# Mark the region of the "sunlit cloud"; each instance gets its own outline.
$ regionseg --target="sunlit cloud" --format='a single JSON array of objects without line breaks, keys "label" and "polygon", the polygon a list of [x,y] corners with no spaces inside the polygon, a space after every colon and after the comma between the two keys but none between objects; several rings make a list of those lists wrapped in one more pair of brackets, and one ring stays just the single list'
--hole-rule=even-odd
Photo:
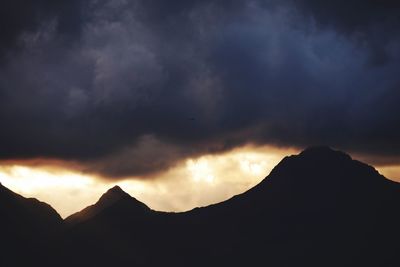
[{"label": "sunlit cloud", "polygon": [[199,157],[187,159],[177,166],[157,176],[157,179],[143,180],[134,180],[130,179],[119,183],[126,191],[156,210],[169,211],[184,211],[189,210],[195,207],[204,206],[223,201],[246,191],[257,184],[267,176],[274,166],[276,166],[282,158],[288,155],[299,153],[294,149],[283,149],[267,146],[258,147],[252,146],[245,146],[226,153],[214,155],[204,155]]},{"label": "sunlit cloud", "polygon": [[34,197],[51,205],[59,212],[61,216],[65,217],[83,208],[88,205],[93,204],[109,185],[101,183],[94,177],[62,169],[38,167],[15,165],[8,166],[0,166],[0,181],[3,185],[20,194],[26,197]]},{"label": "sunlit cloud", "polygon": [[259,183],[284,156],[298,152],[293,150],[263,146],[263,147],[246,146],[226,153],[214,155],[206,155],[195,158],[188,158],[175,167],[168,170],[151,179],[141,179],[141,177],[133,177],[129,179],[111,182],[89,174],[74,171],[61,164],[59,168],[55,166],[29,165],[24,166],[22,161],[18,164],[7,164],[0,166],[0,182],[12,190],[26,197],[35,197],[50,204],[64,217],[82,209],[87,206],[92,204],[108,189],[117,184],[134,197],[156,210],[167,211],[185,211],[200,206],[205,206],[222,201],[245,191]]},{"label": "sunlit cloud", "polygon": [[0,166],[2,180],[6,183],[14,187],[18,187],[20,191],[27,193],[31,193],[41,188],[46,187],[63,187],[78,188],[87,187],[93,185],[94,180],[88,176],[81,175],[76,173],[64,171],[50,171],[43,169],[34,168],[23,166],[16,165],[14,166]]},{"label": "sunlit cloud", "polygon": [[196,182],[204,182],[211,183],[215,180],[215,176],[213,172],[213,170],[209,165],[208,161],[206,159],[202,158],[198,160],[195,160],[191,159],[186,162],[186,166],[189,172],[189,176]]},{"label": "sunlit cloud", "polygon": [[[50,204],[64,217],[80,210],[96,202],[101,195],[111,187],[118,184],[128,193],[154,210],[179,212],[223,201],[248,190],[262,181],[279,162],[285,156],[299,153],[297,149],[280,149],[275,147],[265,146],[258,147],[252,146],[245,146],[226,153],[211,155],[205,155],[195,158],[188,158],[176,166],[150,179],[142,179],[138,177],[111,182],[89,174],[74,171],[63,166],[58,167],[54,166],[28,165],[24,166],[23,162],[16,164],[0,165],[0,182],[12,190],[26,197],[34,197]],[[395,166],[378,167],[379,172],[391,179],[400,181],[400,166]]]}]

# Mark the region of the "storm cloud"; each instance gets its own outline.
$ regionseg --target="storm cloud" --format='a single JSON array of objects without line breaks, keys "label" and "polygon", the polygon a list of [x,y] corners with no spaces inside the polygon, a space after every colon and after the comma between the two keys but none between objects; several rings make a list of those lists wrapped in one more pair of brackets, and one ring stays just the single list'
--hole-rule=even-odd
[{"label": "storm cloud", "polygon": [[158,1],[93,0],[89,1],[2,1],[1,23],[5,28],[0,38],[0,159],[7,160],[45,158],[77,162],[83,170],[111,178],[152,175],[168,168],[189,157],[221,152],[247,144],[295,147],[323,144],[366,155],[381,163],[396,161],[400,156],[400,35],[400,4],[393,1],[272,1]]}]

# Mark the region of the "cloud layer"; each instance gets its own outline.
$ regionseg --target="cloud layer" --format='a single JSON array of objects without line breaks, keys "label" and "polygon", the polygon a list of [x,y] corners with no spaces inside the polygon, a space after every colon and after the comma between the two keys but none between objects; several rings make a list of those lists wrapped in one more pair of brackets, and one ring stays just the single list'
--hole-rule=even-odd
[{"label": "cloud layer", "polygon": [[21,4],[23,1],[2,1],[1,24],[7,26],[0,39],[0,158],[4,160],[47,158],[78,162],[82,169],[105,177],[148,176],[171,167],[185,158],[224,151],[250,143],[301,147],[317,144],[325,144],[367,155],[381,162],[397,160],[400,155],[400,79],[398,73],[400,66],[400,4],[392,1],[290,1],[220,1],[139,1],[110,0],[72,1],[53,1],[39,0]]}]

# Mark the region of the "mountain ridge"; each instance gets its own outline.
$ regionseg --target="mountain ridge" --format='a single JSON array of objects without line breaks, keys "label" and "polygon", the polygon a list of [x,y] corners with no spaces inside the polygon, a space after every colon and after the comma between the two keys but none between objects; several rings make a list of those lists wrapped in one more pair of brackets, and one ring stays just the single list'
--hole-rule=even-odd
[{"label": "mountain ridge", "polygon": [[49,240],[45,251],[49,262],[40,262],[42,266],[54,266],[54,261],[59,266],[123,266],[127,265],[142,266],[257,266],[260,262],[269,266],[382,266],[387,267],[400,266],[400,261],[396,255],[400,238],[400,216],[397,212],[397,205],[400,201],[400,184],[391,181],[378,173],[373,167],[353,159],[345,153],[324,147],[313,147],[305,150],[297,155],[285,157],[264,180],[251,189],[224,202],[180,213],[170,213],[153,211],[118,187],[111,188],[94,204],[77,213],[78,219],[66,219],[64,229]]}]

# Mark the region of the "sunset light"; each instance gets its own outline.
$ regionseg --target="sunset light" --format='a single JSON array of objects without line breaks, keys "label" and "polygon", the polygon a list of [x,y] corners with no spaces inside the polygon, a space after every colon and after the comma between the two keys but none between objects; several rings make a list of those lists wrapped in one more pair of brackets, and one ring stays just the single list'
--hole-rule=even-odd
[{"label": "sunset light", "polygon": [[386,0],[317,1],[271,0],[199,1],[165,0],[2,0],[0,11],[0,235],[0,267],[104,267],[143,266],[206,267],[265,266],[311,267],[318,266],[387,267],[400,266],[400,215],[398,208],[400,197],[400,1]]},{"label": "sunset light", "polygon": [[207,155],[196,158],[189,159],[173,168],[159,174],[155,177],[144,179],[140,177],[113,181],[103,179],[99,177],[85,173],[59,168],[40,166],[24,166],[22,161],[20,165],[0,165],[0,182],[16,192],[28,197],[34,197],[51,204],[64,217],[69,215],[93,203],[108,189],[117,184],[133,196],[142,201],[155,210],[170,211],[184,211],[200,206],[204,206],[222,201],[247,190],[260,182],[284,156],[292,154],[297,151],[288,149],[280,149],[272,147],[260,147],[246,146],[223,154]]}]

